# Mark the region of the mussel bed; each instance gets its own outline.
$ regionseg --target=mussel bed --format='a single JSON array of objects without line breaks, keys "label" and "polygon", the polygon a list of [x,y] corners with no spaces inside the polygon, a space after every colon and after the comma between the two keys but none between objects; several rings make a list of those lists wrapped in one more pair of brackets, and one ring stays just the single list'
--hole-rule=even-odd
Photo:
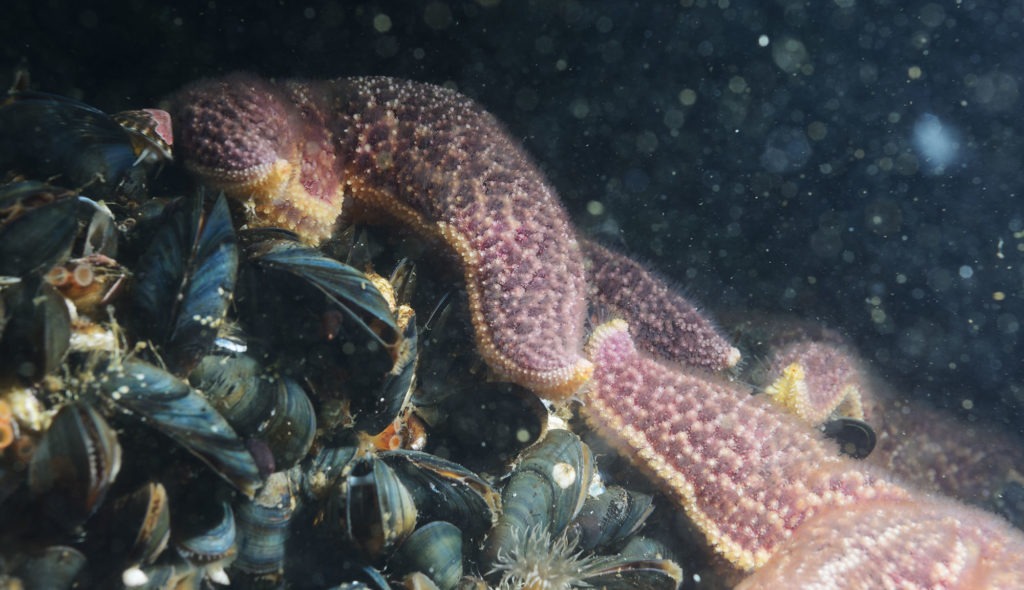
[{"label": "mussel bed", "polygon": [[[617,486],[586,443],[566,427],[571,408],[549,408],[527,390],[492,381],[471,346],[464,303],[443,266],[432,264],[416,240],[351,226],[317,250],[284,231],[238,228],[232,202],[196,186],[173,162],[155,110],[109,115],[71,99],[16,89],[0,109],[0,368],[0,588],[203,588],[226,584],[241,588],[529,588],[538,587],[677,588],[683,576],[665,543],[638,534],[654,507],[654,495]],[[394,268],[387,278],[373,268]]]}]

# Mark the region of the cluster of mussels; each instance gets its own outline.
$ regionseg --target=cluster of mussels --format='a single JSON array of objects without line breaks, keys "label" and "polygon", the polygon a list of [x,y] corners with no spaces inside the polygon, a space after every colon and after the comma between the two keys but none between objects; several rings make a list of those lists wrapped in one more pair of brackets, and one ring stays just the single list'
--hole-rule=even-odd
[{"label": "cluster of mussels", "polygon": [[430,320],[418,323],[411,306],[417,276],[412,264],[400,263],[388,279],[364,270],[370,248],[354,237],[314,250],[284,231],[235,228],[226,199],[202,194],[160,198],[153,176],[174,177],[166,112],[140,111],[110,116],[74,100],[17,89],[0,106],[0,261],[0,588],[204,588],[220,585],[254,588],[677,588],[683,575],[661,543],[636,535],[652,510],[652,496],[602,483],[589,447],[568,430],[550,425],[549,410],[528,391],[484,381],[462,339],[444,339],[451,305],[439,304]]}]

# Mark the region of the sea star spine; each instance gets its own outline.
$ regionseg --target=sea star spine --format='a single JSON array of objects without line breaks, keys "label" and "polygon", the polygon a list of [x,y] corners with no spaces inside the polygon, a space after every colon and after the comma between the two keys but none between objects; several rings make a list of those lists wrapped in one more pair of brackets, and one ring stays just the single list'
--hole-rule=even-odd
[{"label": "sea star spine", "polygon": [[[966,587],[973,576],[991,573],[992,559],[1024,548],[1024,538],[993,516],[948,501],[927,499],[890,479],[883,471],[838,456],[819,435],[763,396],[751,396],[748,391],[712,376],[689,373],[637,351],[624,322],[616,320],[597,328],[586,350],[596,367],[584,410],[589,424],[657,478],[680,501],[695,524],[722,555],[741,570],[751,571],[774,562],[782,574],[765,574],[753,579],[804,587],[799,581],[831,576],[833,587],[866,587],[862,580],[905,581],[910,588],[924,588],[951,581]],[[895,514],[909,514],[880,541],[859,528],[862,521],[879,523]],[[926,557],[936,560],[926,568],[905,556],[923,537],[930,544]],[[843,550],[843,542],[882,562],[865,565],[849,561]],[[1024,581],[1024,563],[1017,557],[1003,574],[1011,580]],[[793,577],[795,565],[778,566],[775,556],[798,554],[802,578]],[[849,583],[834,579],[845,574],[857,577]],[[967,552],[950,550],[950,543],[957,543]],[[811,554],[822,543],[831,550]],[[926,517],[935,522],[917,523],[916,517]]]},{"label": "sea star spine", "polygon": [[181,91],[172,100],[180,157],[200,178],[246,204],[249,225],[286,227],[314,245],[328,236],[342,211],[381,213],[444,244],[457,258],[464,274],[478,351],[496,372],[547,397],[558,398],[573,394],[589,377],[593,368],[581,354],[585,305],[585,280],[579,247],[562,206],[534,163],[493,117],[468,98],[441,87],[381,77],[340,79],[331,81],[274,83],[243,74],[218,80],[201,81]]},{"label": "sea star spine", "polygon": [[638,346],[661,357],[693,366],[716,370],[733,367],[739,362],[741,354],[721,333],[715,325],[688,300],[669,287],[663,279],[633,260],[591,241],[581,239],[580,243],[586,258],[591,304],[604,308],[627,322],[633,337]]}]

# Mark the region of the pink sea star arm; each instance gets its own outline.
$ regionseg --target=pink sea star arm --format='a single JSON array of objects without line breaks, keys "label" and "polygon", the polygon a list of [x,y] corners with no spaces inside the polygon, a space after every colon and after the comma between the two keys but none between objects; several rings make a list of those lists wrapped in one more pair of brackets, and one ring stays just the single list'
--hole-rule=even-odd
[{"label": "pink sea star arm", "polygon": [[883,393],[868,407],[872,413],[865,418],[875,430],[878,442],[866,461],[878,465],[926,490],[942,493],[1002,514],[1019,526],[1024,525],[1024,514],[1021,506],[1013,503],[1019,500],[1019,494],[1011,496],[1007,490],[1024,486],[1024,442],[1018,435],[993,424],[981,421],[968,422],[924,403],[899,400],[895,395]]},{"label": "pink sea star arm", "polygon": [[1024,484],[1024,440],[990,423],[966,422],[922,402],[905,400],[871,372],[854,350],[834,336],[818,340],[800,334],[793,341],[781,342],[769,357],[765,370],[754,382],[770,382],[765,391],[777,398],[782,398],[788,409],[811,426],[817,426],[834,414],[863,419],[875,430],[878,443],[865,460],[926,491],[938,492],[1007,516],[1020,526],[1023,515],[1019,506],[1007,505],[1006,489]]},{"label": "pink sea star arm", "polygon": [[1024,583],[1024,544],[1018,531],[987,513],[943,499],[918,498],[909,502],[891,501],[861,502],[853,510],[833,509],[806,522],[790,543],[784,546],[759,570],[738,586],[736,590],[755,590],[788,587],[806,590],[868,589],[877,588],[928,589],[934,588],[971,590],[1021,588]]},{"label": "pink sea star arm", "polygon": [[[723,557],[742,570],[752,571],[773,562],[784,551],[799,551],[817,578],[834,578],[834,588],[872,587],[842,583],[838,576],[847,564],[842,550],[813,554],[818,541],[807,539],[821,537],[835,546],[848,537],[884,563],[872,563],[893,579],[908,579],[910,588],[930,587],[923,581],[940,578],[922,577],[901,552],[911,552],[923,537],[938,547],[967,538],[984,540],[984,531],[999,531],[991,546],[981,547],[983,555],[1000,555],[1003,546],[1024,549],[1024,538],[994,517],[953,503],[930,499],[891,480],[885,472],[842,457],[812,429],[762,396],[751,396],[747,390],[716,377],[686,372],[637,351],[623,321],[614,321],[598,328],[587,347],[596,368],[584,410],[588,423],[649,472],[680,501],[689,516]],[[920,523],[911,515],[906,526],[893,528],[883,540],[890,545],[869,543],[864,531],[848,524],[901,512],[942,522],[938,526]],[[936,559],[950,559],[931,567],[958,572],[953,579],[968,581],[973,574],[986,574],[987,560],[963,566],[961,553],[933,553]],[[798,579],[765,575],[770,587],[803,587]],[[1014,561],[1007,579],[1024,581],[1024,563]],[[861,563],[851,570],[858,576],[870,576]]]},{"label": "pink sea star arm", "polygon": [[716,326],[687,299],[674,290],[657,274],[625,256],[586,239],[580,241],[585,256],[591,304],[607,309],[626,321],[638,346],[663,358],[713,370],[718,370],[735,366],[740,360],[740,351],[731,345]]},{"label": "pink sea star arm", "polygon": [[250,225],[287,227],[314,245],[329,235],[343,207],[378,212],[443,243],[456,255],[464,274],[478,349],[490,366],[504,376],[551,398],[572,394],[590,377],[591,365],[581,354],[585,308],[585,284],[580,251],[564,210],[537,167],[495,118],[466,97],[441,87],[381,77],[340,79],[331,81],[274,83],[238,74],[227,79],[200,82],[182,91],[173,99],[181,158],[199,176],[247,205]]},{"label": "pink sea star arm", "polygon": [[637,351],[623,321],[614,321],[597,328],[587,349],[596,369],[583,409],[590,424],[667,485],[669,491],[680,499],[687,513],[724,557],[746,571],[762,565],[806,519],[827,508],[873,498],[908,498],[908,493],[875,471],[858,469],[823,443],[820,435],[768,401],[719,378],[685,372]]}]

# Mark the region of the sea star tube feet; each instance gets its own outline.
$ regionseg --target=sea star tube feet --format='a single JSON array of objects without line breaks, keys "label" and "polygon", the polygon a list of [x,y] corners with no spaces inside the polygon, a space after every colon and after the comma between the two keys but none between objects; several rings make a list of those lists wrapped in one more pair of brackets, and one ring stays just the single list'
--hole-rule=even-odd
[{"label": "sea star tube feet", "polygon": [[581,354],[586,294],[582,255],[564,209],[536,166],[496,119],[465,96],[437,86],[381,77],[349,78],[316,82],[272,82],[238,73],[219,80],[200,81],[180,91],[170,101],[178,136],[179,158],[204,181],[246,204],[249,225],[285,227],[313,245],[329,236],[339,215],[346,209],[382,214],[443,244],[458,258],[464,275],[478,350],[494,371],[549,398],[571,396],[589,378],[593,367]]},{"label": "sea star tube feet", "polygon": [[[951,500],[937,500],[899,483],[885,471],[838,455],[814,430],[767,399],[716,376],[690,371],[657,360],[636,349],[624,322],[615,320],[597,328],[586,350],[596,369],[585,398],[584,414],[589,424],[647,471],[677,499],[714,548],[738,569],[751,573],[790,551],[801,556],[809,579],[832,579],[833,588],[873,587],[856,581],[873,578],[872,568],[886,572],[883,579],[906,580],[909,588],[926,588],[948,579],[964,585],[975,576],[989,576],[990,559],[1024,547],[1024,536],[994,516],[962,506]],[[815,555],[819,536],[831,541],[836,548],[845,537],[871,557],[871,565],[853,564],[849,584],[840,577],[848,563],[841,548]],[[918,572],[920,564],[904,557],[920,545],[923,539],[938,549],[932,552],[936,574]],[[780,567],[780,575],[757,573],[764,587],[787,587],[795,566]],[[1014,559],[1007,570],[999,570],[1003,579],[1024,582],[1024,561]],[[876,543],[858,523],[876,519],[886,536]],[[905,526],[881,527],[900,514]],[[947,547],[964,540],[965,554]]]}]

